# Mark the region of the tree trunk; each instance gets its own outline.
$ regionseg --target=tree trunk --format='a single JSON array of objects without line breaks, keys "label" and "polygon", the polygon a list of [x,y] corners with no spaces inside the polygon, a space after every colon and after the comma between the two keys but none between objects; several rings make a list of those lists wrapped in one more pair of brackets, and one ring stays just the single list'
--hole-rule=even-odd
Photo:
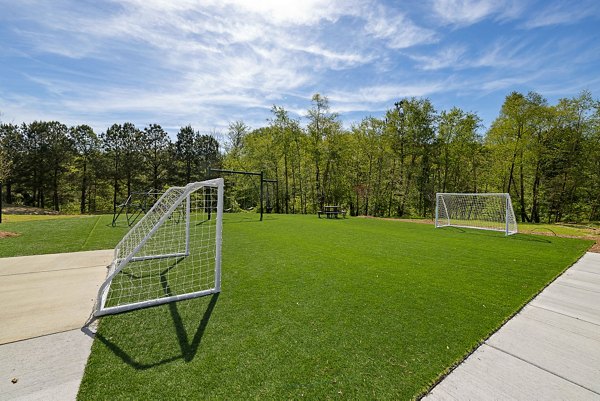
[{"label": "tree trunk", "polygon": [[539,159],[536,165],[535,175],[532,192],[532,201],[531,220],[536,223],[540,223],[539,208],[539,198],[538,200],[539,193],[540,177],[541,179],[540,168],[541,161],[540,163]]},{"label": "tree trunk", "polygon": [[[330,174],[331,160],[328,154],[327,159],[327,161],[325,169],[323,176],[322,185],[322,190],[323,194],[322,198],[325,203],[327,203],[331,204],[332,201],[329,197],[329,192],[330,194],[329,188]],[[324,204],[322,204],[320,210],[324,210],[323,209]]]},{"label": "tree trunk", "polygon": [[378,171],[376,187],[376,193],[374,205],[374,215],[382,217],[381,196],[381,190],[382,172],[383,168],[382,163],[382,158],[383,157],[379,156],[377,162]]},{"label": "tree trunk", "polygon": [[113,185],[113,213],[116,213],[117,203],[118,183],[118,156],[115,156],[115,167]]},{"label": "tree trunk", "polygon": [[521,152],[521,160],[519,168],[520,186],[520,210],[521,218],[522,222],[529,222],[530,220],[526,212],[524,187],[524,183],[523,160],[523,155]]},{"label": "tree trunk", "polygon": [[291,208],[292,214],[296,214],[296,198],[297,194],[296,189],[297,189],[296,178],[295,165],[293,159],[292,160],[291,165],[292,185],[292,199]]},{"label": "tree trunk", "polygon": [[158,190],[158,165],[156,164],[154,164],[153,169],[153,188],[154,190]]},{"label": "tree trunk", "polygon": [[402,198],[401,205],[399,211],[400,212],[399,217],[403,217],[405,208],[406,204],[406,201],[408,197],[410,191],[410,187],[412,179],[412,170],[413,170],[416,158],[416,154],[413,153],[413,154],[411,158],[411,162],[409,166],[407,176],[403,199]]},{"label": "tree trunk", "polygon": [[367,185],[365,193],[365,216],[369,216],[369,197],[371,185],[372,164],[372,158],[373,157],[369,156],[369,167],[367,181]]},{"label": "tree trunk", "polygon": [[446,144],[444,151],[444,169],[442,185],[442,192],[446,192],[447,184],[447,177],[449,169],[449,159],[447,146]]},{"label": "tree trunk", "polygon": [[84,159],[83,168],[83,174],[81,188],[80,212],[82,214],[84,214],[86,209],[86,201],[87,179],[87,163]]},{"label": "tree trunk", "polygon": [[132,184],[131,170],[127,171],[127,197],[128,199],[131,195],[131,182]]},{"label": "tree trunk", "polygon": [[324,199],[322,199],[321,192],[322,192],[320,182],[320,172],[319,165],[318,161],[316,161],[315,166],[316,170],[315,177],[316,177],[315,184],[315,193],[316,199],[315,199],[313,204],[318,205],[319,209],[317,210],[323,210],[324,203]]},{"label": "tree trunk", "polygon": [[284,165],[285,185],[285,213],[288,214],[289,212],[289,193],[288,172],[288,167],[287,152],[288,151],[284,152]]},{"label": "tree trunk", "polygon": [[[519,126],[517,134],[517,141],[515,144],[511,166],[510,171],[508,184],[506,193],[510,193],[511,184],[515,183],[514,182],[514,169],[518,152],[518,147],[521,136],[521,127]],[[514,192],[518,194],[518,192],[517,187]],[[515,185],[516,186],[516,182]]]},{"label": "tree trunk", "polygon": [[476,151],[474,151],[473,154],[472,166],[473,170],[473,192],[476,193],[477,193],[477,187],[478,189],[477,180],[477,170]]},{"label": "tree trunk", "polygon": [[11,181],[7,181],[5,185],[6,189],[6,201],[8,204],[12,204],[13,203],[12,196],[12,185]]},{"label": "tree trunk", "polygon": [[55,211],[59,211],[59,205],[58,186],[58,176],[59,174],[58,167],[55,167],[53,177],[53,208]]},{"label": "tree trunk", "polygon": [[[279,188],[277,184],[274,189],[274,193],[272,196],[274,195],[275,199],[275,207],[276,213],[280,213],[281,211],[281,205],[280,203]],[[277,163],[274,164],[275,178],[276,182],[279,182],[279,173],[277,165]],[[271,208],[273,207],[272,200],[271,201]]]},{"label": "tree trunk", "polygon": [[37,172],[37,168],[36,166],[33,170],[32,191],[32,202],[33,202],[32,206],[36,206],[39,207],[39,196],[38,185]]},{"label": "tree trunk", "polygon": [[359,172],[360,170],[357,165],[356,172],[356,190],[355,188],[356,199],[355,210],[354,215],[357,216],[359,215],[359,190],[360,187],[358,186],[360,185],[359,178]]},{"label": "tree trunk", "polygon": [[560,222],[562,218],[562,210],[563,208],[566,189],[568,174],[565,172],[563,175],[563,181],[561,191],[559,198],[559,200],[556,211],[555,220],[556,223]]},{"label": "tree trunk", "polygon": [[388,181],[389,185],[388,186],[389,193],[388,200],[388,217],[391,217],[391,213],[393,200],[394,186],[394,178],[393,178],[395,174],[396,161],[397,160],[393,159],[392,163],[392,168],[390,174],[390,180]]}]

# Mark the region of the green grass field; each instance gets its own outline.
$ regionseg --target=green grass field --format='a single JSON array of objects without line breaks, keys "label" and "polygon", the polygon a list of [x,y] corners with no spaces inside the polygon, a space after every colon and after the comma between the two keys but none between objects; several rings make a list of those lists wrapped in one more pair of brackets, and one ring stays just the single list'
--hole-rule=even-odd
[{"label": "green grass field", "polygon": [[223,289],[220,295],[103,318],[79,394],[80,399],[108,398],[157,399],[316,399],[345,398],[408,399],[418,396],[459,361],[585,251],[590,242],[571,239],[518,235],[509,237],[484,231],[434,228],[426,225],[364,219],[326,220],[310,216],[269,216],[265,222],[228,216],[224,226]]},{"label": "green grass field", "polygon": [[21,234],[17,237],[5,238],[0,239],[0,257],[4,257],[54,253],[72,252],[113,248],[129,228],[123,222],[116,227],[111,227],[112,215],[88,216],[46,216],[8,215],[0,226],[0,231],[7,231]]},{"label": "green grass field", "polygon": [[[357,218],[329,220],[308,216],[268,215],[262,224],[254,214],[225,216],[223,251],[223,281],[221,294],[102,318],[78,396],[82,399],[409,399],[419,396],[558,275],[578,259],[593,242],[584,240],[523,234],[505,237],[500,233],[452,228],[436,229],[432,225]],[[0,239],[0,256],[113,247],[126,229],[110,227],[110,216],[73,219],[7,223],[2,229],[22,233],[21,237]]]}]

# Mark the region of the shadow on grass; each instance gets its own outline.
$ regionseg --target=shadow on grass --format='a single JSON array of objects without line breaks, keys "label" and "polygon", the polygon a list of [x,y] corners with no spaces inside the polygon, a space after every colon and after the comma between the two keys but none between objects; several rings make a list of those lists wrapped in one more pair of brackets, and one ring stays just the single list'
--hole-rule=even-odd
[{"label": "shadow on grass", "polygon": [[548,243],[552,243],[552,241],[548,239],[538,236],[529,234],[525,234],[517,233],[519,234],[509,236],[509,239],[513,240],[522,241],[537,242]]},{"label": "shadow on grass", "polygon": [[[224,222],[225,225],[243,223],[261,223],[265,221],[274,221],[279,219],[269,214],[265,214],[263,217],[263,221],[260,220],[260,215],[257,214],[256,216],[248,217],[241,217],[235,216],[227,218]],[[233,216],[230,213],[229,216]]]},{"label": "shadow on grass", "polygon": [[[135,270],[142,270],[144,265],[142,264],[146,261],[132,261],[122,269],[119,273],[133,280],[139,280],[144,278],[156,276],[151,270],[147,274],[136,274],[132,272]],[[162,281],[165,280],[165,276],[168,272],[174,268],[180,263],[186,259],[185,257],[179,257],[166,269],[160,274],[160,281],[164,291],[165,289],[165,296],[169,296],[174,294],[166,292],[165,286]]]},{"label": "shadow on grass", "polygon": [[[169,310],[173,321],[183,360],[187,362],[191,361],[195,357],[203,335],[215,305],[220,294],[218,293],[212,295],[211,299],[197,329],[195,335],[189,343],[183,320],[177,308],[177,303],[173,302],[168,304]],[[172,293],[166,278],[166,272],[172,268],[171,267],[161,274],[161,284],[166,295],[171,297]]]},{"label": "shadow on grass", "polygon": [[[188,362],[192,361],[197,353],[207,326],[215,306],[218,300],[219,292],[212,295],[204,313],[190,342],[189,341],[183,318],[178,308],[178,302],[172,302],[167,304],[179,346],[180,354],[165,358],[155,362],[149,363],[142,363],[111,339],[106,337],[99,332],[96,334],[96,338],[100,341],[125,363],[138,370],[144,370],[176,361],[181,360]],[[175,267],[176,263],[161,273],[160,279],[163,290],[166,296],[173,295],[168,283],[166,276],[168,271]]]},{"label": "shadow on grass", "polygon": [[446,230],[454,232],[463,233],[473,235],[491,237],[506,237],[507,240],[525,241],[530,242],[552,243],[552,241],[547,238],[544,238],[539,235],[535,235],[519,233],[508,236],[504,235],[504,233],[497,231],[474,229],[467,229],[459,227],[443,227],[443,230]]}]

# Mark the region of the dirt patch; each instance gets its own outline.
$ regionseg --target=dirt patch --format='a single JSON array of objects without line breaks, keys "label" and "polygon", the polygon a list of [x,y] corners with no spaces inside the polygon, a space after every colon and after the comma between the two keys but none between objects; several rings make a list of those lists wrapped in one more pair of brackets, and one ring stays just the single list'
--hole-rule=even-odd
[{"label": "dirt patch", "polygon": [[58,215],[59,212],[52,210],[28,206],[6,205],[2,209],[2,213],[9,215],[13,214],[14,215]]},{"label": "dirt patch", "polygon": [[[592,228],[593,235],[575,236],[573,235],[557,234],[553,232],[543,231],[527,230],[522,233],[529,234],[548,236],[553,236],[565,238],[586,239],[596,241],[589,250],[588,248],[588,252],[600,253],[600,235],[596,235],[596,233],[600,233],[600,229]],[[423,224],[434,224],[434,221],[430,219],[413,219],[391,218],[384,218],[369,216],[357,216],[357,217],[402,222],[407,222]],[[585,227],[588,229],[590,227]]]},{"label": "dirt patch", "polygon": [[596,253],[600,253],[600,236],[596,235],[591,235],[579,236],[562,234],[558,234],[546,231],[544,232],[532,230],[528,230],[523,233],[530,234],[546,236],[551,236],[564,238],[585,239],[595,241],[595,243],[588,250],[588,252]]},{"label": "dirt patch", "polygon": [[363,218],[367,218],[374,219],[391,221],[404,222],[408,222],[424,224],[434,224],[434,221],[430,219],[414,219],[392,218],[375,217],[371,216],[358,216],[356,217]]},{"label": "dirt patch", "polygon": [[596,243],[587,251],[589,252],[600,253],[600,239],[596,239]]},{"label": "dirt patch", "polygon": [[19,235],[21,234],[12,232],[4,231],[0,231],[0,239],[14,237],[21,236]]}]

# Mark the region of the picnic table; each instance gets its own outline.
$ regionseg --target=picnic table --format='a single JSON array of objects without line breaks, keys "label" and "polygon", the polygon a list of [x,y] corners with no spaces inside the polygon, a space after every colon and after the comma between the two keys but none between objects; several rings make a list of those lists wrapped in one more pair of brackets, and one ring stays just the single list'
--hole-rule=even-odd
[{"label": "picnic table", "polygon": [[318,217],[321,218],[321,215],[325,215],[327,219],[328,218],[338,218],[339,215],[346,216],[346,211],[342,209],[339,205],[326,205],[328,206],[323,206],[323,210],[318,211]]}]

